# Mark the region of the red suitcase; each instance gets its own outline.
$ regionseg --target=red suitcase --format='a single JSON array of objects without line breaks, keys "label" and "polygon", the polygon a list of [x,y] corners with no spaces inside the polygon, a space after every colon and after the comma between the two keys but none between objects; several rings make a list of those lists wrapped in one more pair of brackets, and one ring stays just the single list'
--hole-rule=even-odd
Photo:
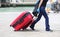
[{"label": "red suitcase", "polygon": [[23,12],[12,22],[10,26],[12,26],[16,32],[17,31],[23,29],[24,30],[26,28],[34,21],[32,15],[29,13],[31,12],[25,11]]}]

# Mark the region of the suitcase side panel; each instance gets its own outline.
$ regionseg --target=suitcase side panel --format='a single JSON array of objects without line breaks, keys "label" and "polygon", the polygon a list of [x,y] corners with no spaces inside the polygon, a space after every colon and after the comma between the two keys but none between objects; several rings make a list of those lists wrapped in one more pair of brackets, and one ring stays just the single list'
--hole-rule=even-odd
[{"label": "suitcase side panel", "polygon": [[27,13],[20,18],[13,26],[14,27],[18,24],[19,24],[23,22],[25,17],[31,14],[29,12]]},{"label": "suitcase side panel", "polygon": [[28,24],[29,25],[28,23],[32,20],[32,16],[29,14],[24,20],[21,24],[19,24],[14,28],[16,31],[21,29]]},{"label": "suitcase side panel", "polygon": [[13,26],[13,24],[14,24],[25,14],[27,13],[25,12],[21,13],[17,18],[13,19],[15,20],[9,25]]}]

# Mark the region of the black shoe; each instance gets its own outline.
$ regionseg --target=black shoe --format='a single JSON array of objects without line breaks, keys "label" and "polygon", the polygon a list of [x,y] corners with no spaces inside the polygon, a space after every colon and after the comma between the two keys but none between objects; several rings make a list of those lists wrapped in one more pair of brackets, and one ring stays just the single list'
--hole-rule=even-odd
[{"label": "black shoe", "polygon": [[50,29],[46,29],[46,31],[48,31],[52,32],[54,31]]},{"label": "black shoe", "polygon": [[30,26],[31,29],[34,30],[36,30],[34,28]]}]

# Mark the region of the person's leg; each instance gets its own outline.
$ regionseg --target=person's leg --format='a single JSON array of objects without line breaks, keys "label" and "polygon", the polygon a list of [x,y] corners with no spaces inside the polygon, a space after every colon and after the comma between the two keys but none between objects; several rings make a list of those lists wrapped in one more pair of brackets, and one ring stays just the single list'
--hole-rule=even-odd
[{"label": "person's leg", "polygon": [[35,24],[41,19],[42,13],[39,13],[38,18],[31,24],[30,28],[33,30],[34,30]]},{"label": "person's leg", "polygon": [[49,20],[49,19],[44,7],[43,6],[41,10],[43,10],[42,13],[45,19],[46,29],[46,31],[50,31]]}]

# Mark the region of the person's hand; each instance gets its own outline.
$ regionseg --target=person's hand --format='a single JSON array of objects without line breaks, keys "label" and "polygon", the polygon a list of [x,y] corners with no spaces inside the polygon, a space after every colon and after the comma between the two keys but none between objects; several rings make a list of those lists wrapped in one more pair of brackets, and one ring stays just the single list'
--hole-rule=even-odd
[{"label": "person's hand", "polygon": [[39,14],[40,11],[38,7],[37,11]]}]

